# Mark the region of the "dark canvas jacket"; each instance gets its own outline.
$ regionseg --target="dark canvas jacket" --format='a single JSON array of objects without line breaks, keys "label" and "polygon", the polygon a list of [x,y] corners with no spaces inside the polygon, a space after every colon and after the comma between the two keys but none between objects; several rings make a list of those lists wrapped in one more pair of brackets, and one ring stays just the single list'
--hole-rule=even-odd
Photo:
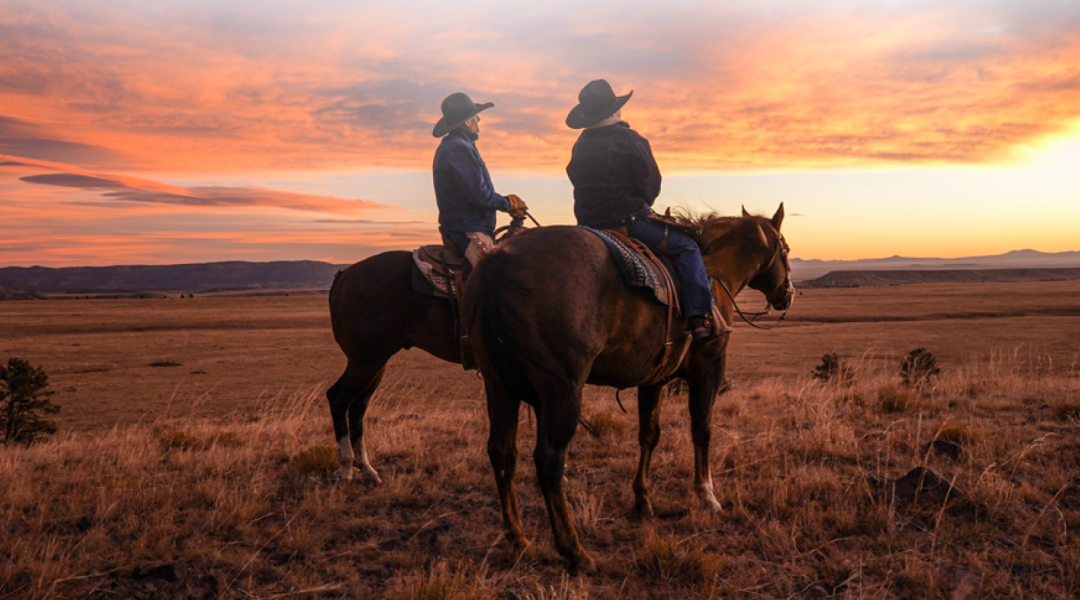
[{"label": "dark canvas jacket", "polygon": [[574,210],[578,224],[601,229],[618,227],[634,215],[647,214],[660,192],[661,175],[652,154],[649,142],[623,122],[607,126],[583,131],[574,146],[571,160],[567,167],[567,172],[574,187]]},{"label": "dark canvas jacket", "polygon": [[509,200],[495,192],[488,170],[475,146],[476,135],[462,129],[456,129],[443,138],[435,154],[433,165],[433,179],[439,214],[440,229],[446,232],[466,233],[479,232],[491,235],[496,227],[496,210],[509,210]]}]

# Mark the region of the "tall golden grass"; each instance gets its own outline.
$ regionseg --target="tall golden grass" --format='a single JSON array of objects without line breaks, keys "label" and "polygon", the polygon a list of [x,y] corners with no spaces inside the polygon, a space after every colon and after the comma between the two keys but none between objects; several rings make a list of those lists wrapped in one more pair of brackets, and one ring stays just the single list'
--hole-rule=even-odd
[{"label": "tall golden grass", "polygon": [[[583,543],[597,560],[602,573],[591,578],[568,578],[553,546],[531,462],[532,416],[523,412],[519,477],[523,516],[532,544],[519,553],[500,540],[499,509],[485,449],[487,427],[480,382],[465,389],[438,390],[404,379],[383,385],[368,415],[368,445],[383,486],[359,479],[336,486],[329,479],[337,464],[322,386],[269,399],[262,414],[229,419],[175,418],[106,431],[66,434],[30,447],[0,449],[0,598],[163,597],[230,598],[560,599],[607,598],[1068,598],[1080,595],[1080,442],[1076,406],[1080,406],[1078,365],[1051,364],[1037,353],[1002,352],[946,369],[928,388],[901,387],[897,373],[873,370],[871,360],[855,358],[851,384],[824,383],[806,376],[736,381],[718,401],[714,422],[713,469],[721,515],[699,510],[690,491],[692,455],[684,396],[666,399],[662,440],[654,459],[653,498],[658,518],[641,522],[630,517],[637,448],[633,393],[623,415],[610,389],[588,388],[584,413],[596,435],[579,428],[568,462],[569,493]],[[920,466],[931,467],[963,492],[963,499],[945,504],[895,498],[881,484]],[[948,440],[962,449],[956,460],[933,451],[934,439]],[[146,578],[149,568],[175,564],[176,580]]]}]

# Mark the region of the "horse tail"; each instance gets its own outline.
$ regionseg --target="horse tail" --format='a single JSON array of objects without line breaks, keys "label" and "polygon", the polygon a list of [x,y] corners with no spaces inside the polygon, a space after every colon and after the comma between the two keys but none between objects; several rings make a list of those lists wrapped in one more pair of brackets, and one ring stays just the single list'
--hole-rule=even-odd
[{"label": "horse tail", "polygon": [[513,322],[519,318],[513,304],[514,277],[512,267],[509,263],[513,255],[503,252],[494,252],[486,257],[471,275],[467,288],[471,294],[478,295],[471,304],[473,308],[467,322],[472,323],[479,317],[480,331],[472,330],[479,337],[472,342],[481,345],[497,376],[507,391],[530,404],[535,403],[536,394],[523,375],[523,362],[513,330]]}]

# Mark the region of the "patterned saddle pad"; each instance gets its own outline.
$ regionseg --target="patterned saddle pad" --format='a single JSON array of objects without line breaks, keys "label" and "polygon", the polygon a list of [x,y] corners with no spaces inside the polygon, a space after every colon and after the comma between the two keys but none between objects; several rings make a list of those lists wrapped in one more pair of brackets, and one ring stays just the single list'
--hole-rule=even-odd
[{"label": "patterned saddle pad", "polygon": [[[621,241],[611,232],[578,226],[599,236],[608,248],[625,282],[632,287],[641,287],[650,289],[658,301],[666,305],[678,299],[672,297],[664,283],[665,276],[658,272],[656,266],[638,251]],[[677,281],[669,265],[662,261],[667,278],[672,281]]]}]

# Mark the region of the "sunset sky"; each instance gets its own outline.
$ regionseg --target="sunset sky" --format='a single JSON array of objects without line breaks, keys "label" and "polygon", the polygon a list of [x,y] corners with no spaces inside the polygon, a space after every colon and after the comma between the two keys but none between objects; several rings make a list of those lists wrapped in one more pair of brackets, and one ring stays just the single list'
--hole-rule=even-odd
[{"label": "sunset sky", "polygon": [[1028,248],[1049,252],[1080,250],[1080,1],[900,1],[606,2],[261,1],[4,0],[0,13],[0,266],[56,266],[318,259],[345,264],[387,249],[407,249],[437,240],[430,164],[438,142],[431,134],[443,97],[458,90],[496,106],[482,114],[480,148],[499,192],[519,194],[542,224],[573,223],[571,188],[564,172],[577,133],[563,125],[582,85],[605,77],[619,94],[635,91],[622,116],[651,142],[665,180],[657,205],[736,215],[741,208],[770,215],[782,201],[789,217],[783,226],[796,258],[849,259],[896,255],[961,257]]}]

